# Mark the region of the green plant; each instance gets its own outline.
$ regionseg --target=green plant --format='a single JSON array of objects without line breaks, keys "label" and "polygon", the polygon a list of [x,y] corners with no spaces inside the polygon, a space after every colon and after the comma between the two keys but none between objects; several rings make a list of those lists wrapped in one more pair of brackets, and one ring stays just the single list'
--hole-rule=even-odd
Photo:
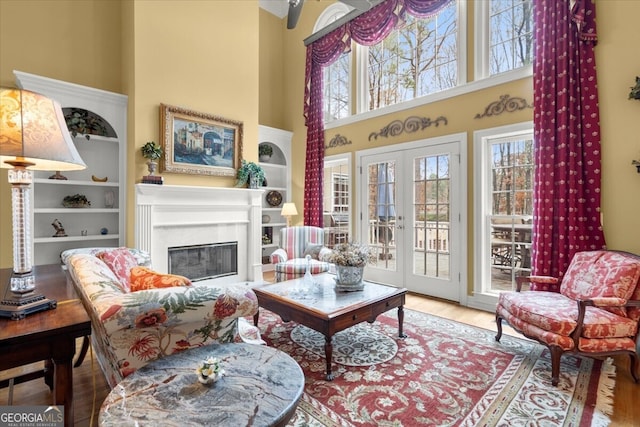
[{"label": "green plant", "polygon": [[636,77],[636,83],[634,87],[631,87],[631,91],[628,99],[636,99],[640,100],[640,77]]},{"label": "green plant", "polygon": [[144,145],[142,146],[141,151],[144,158],[154,161],[160,158],[163,152],[161,146],[157,144],[153,141],[149,141]]},{"label": "green plant", "polygon": [[253,162],[246,162],[245,160],[241,160],[241,165],[237,172],[237,178],[236,187],[246,186],[250,181],[250,176],[255,176],[258,181],[258,185],[262,185],[265,179],[265,173],[261,166]]},{"label": "green plant", "polygon": [[85,134],[85,139],[90,140],[90,134],[104,136],[108,136],[108,130],[106,125],[97,117],[85,109],[72,108],[65,116],[67,127],[74,138],[79,133]]},{"label": "green plant", "polygon": [[91,204],[89,200],[87,199],[85,195],[80,194],[76,194],[74,195],[69,195],[64,197],[63,202],[63,206],[67,207],[82,206],[90,206]]},{"label": "green plant", "polygon": [[259,145],[259,155],[262,156],[271,156],[273,152],[273,149],[271,145],[264,143],[260,144]]}]

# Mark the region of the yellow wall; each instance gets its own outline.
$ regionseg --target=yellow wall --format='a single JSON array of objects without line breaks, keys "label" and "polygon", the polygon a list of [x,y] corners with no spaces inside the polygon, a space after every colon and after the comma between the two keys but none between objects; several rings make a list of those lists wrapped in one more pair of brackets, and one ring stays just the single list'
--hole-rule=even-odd
[{"label": "yellow wall", "polygon": [[[259,9],[257,0],[176,1],[86,0],[0,0],[0,85],[15,86],[13,69],[129,95],[129,122],[127,244],[133,244],[133,186],[146,172],[138,148],[148,140],[159,141],[159,103],[167,103],[244,122],[244,158],[257,159],[257,122],[293,131],[292,153],[293,201],[300,207],[303,203],[306,128],[302,116],[305,58],[303,39],[309,35],[318,16],[333,0],[306,2],[296,30],[286,30],[284,22]],[[640,58],[632,48],[640,44],[640,32],[635,29],[635,17],[640,15],[640,2],[609,0],[597,10],[599,43],[596,49],[601,113],[603,157],[603,181],[602,198],[605,233],[609,247],[640,253],[640,234],[637,214],[640,210],[640,176],[630,164],[632,159],[640,159],[639,117],[640,101],[627,100],[629,89],[640,72]],[[402,143],[411,139],[467,131],[471,163],[473,130],[532,119],[528,110],[481,120],[470,118],[503,93],[531,99],[531,79],[523,79],[498,88],[488,89],[407,111],[331,130],[327,134],[327,140],[339,133],[354,141],[353,150],[372,147],[367,139],[370,132],[377,131],[395,118],[404,118],[412,114],[430,117],[445,116],[450,121],[446,127],[428,128],[421,134],[406,134],[376,143],[381,145]],[[0,174],[0,267],[11,267],[10,198],[5,169]],[[233,179],[165,173],[165,183],[187,185],[233,186]],[[345,150],[336,148],[326,154],[337,154]],[[469,189],[474,177],[470,170]]]},{"label": "yellow wall", "polygon": [[[133,245],[133,213],[134,185],[147,172],[139,149],[148,140],[159,142],[159,104],[163,103],[244,122],[244,143],[243,158],[257,160],[258,104],[258,44],[259,8],[257,0],[244,1],[222,0],[211,1],[89,0],[24,1],[20,0],[0,0],[0,84],[15,87],[14,69],[83,85],[125,94],[129,96],[127,186],[127,245]],[[0,175],[0,267],[12,266],[10,198],[5,169]],[[215,186],[234,186],[234,178],[164,173],[165,184]]]},{"label": "yellow wall", "polygon": [[[640,223],[637,218],[640,211],[640,177],[631,165],[631,159],[640,159],[640,139],[639,135],[640,101],[627,100],[630,86],[634,84],[636,75],[640,75],[640,58],[632,48],[640,44],[640,33],[635,26],[635,17],[640,14],[640,3],[623,0],[609,0],[603,8],[603,2],[598,2],[597,16],[599,43],[596,49],[601,113],[603,176],[602,200],[605,233],[608,247],[640,253]],[[469,169],[468,188],[468,267],[470,281],[473,277],[473,157],[473,131],[534,119],[530,109],[477,120],[473,118],[476,113],[483,112],[486,106],[504,94],[523,98],[532,103],[532,78],[527,78],[503,85],[475,92],[408,110],[328,130],[325,135],[327,141],[339,133],[354,144],[327,150],[326,154],[330,155],[459,132],[467,132]],[[303,198],[306,130],[302,114],[305,58],[302,40],[310,34],[318,17],[331,2],[305,2],[305,8],[296,29],[287,31],[284,42],[286,67],[285,76],[287,83],[285,90],[285,128],[294,131],[292,149],[294,161],[292,170],[294,202],[301,207]],[[421,132],[380,139],[374,143],[368,141],[369,133],[378,131],[394,119],[403,119],[413,115],[435,118],[442,115],[448,119],[448,125],[443,127],[430,127]],[[472,80],[473,54],[470,47],[469,53],[468,76]],[[473,1],[468,1],[469,17],[473,9]],[[469,32],[468,41],[473,40]],[[353,196],[352,205],[357,201]],[[469,289],[474,285],[470,282]]]}]

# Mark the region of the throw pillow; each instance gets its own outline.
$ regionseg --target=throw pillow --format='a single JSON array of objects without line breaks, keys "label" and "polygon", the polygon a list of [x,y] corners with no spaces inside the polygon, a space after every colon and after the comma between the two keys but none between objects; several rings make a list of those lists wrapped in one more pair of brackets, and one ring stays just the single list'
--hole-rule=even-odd
[{"label": "throw pillow", "polygon": [[319,260],[319,254],[323,247],[323,245],[322,245],[311,244],[307,245],[303,254],[303,258],[306,258],[307,255],[310,255],[312,259]]},{"label": "throw pillow", "polygon": [[136,266],[131,269],[130,274],[131,279],[130,286],[131,293],[132,292],[149,289],[164,288],[180,286],[190,286],[191,282],[188,278],[178,275],[166,274],[162,274],[145,267]]},{"label": "throw pillow", "polygon": [[138,264],[136,259],[125,246],[120,248],[117,248],[105,250],[98,252],[95,256],[103,261],[111,270],[117,278],[122,288],[125,292],[129,292],[130,274],[130,270]]}]

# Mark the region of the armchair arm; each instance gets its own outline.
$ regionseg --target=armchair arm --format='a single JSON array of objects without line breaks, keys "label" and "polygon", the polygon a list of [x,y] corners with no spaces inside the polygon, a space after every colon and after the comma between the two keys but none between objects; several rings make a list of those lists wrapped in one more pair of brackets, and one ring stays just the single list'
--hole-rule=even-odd
[{"label": "armchair arm", "polygon": [[629,307],[640,307],[640,300],[629,300],[625,302],[624,299],[613,297],[600,297],[602,298],[597,298],[582,300],[577,300],[578,308],[578,314],[576,322],[576,327],[571,336],[577,349],[579,342],[580,335],[581,337],[586,311],[586,307],[609,307],[607,308],[616,307],[620,308]]},{"label": "armchair arm", "polygon": [[516,276],[516,292],[520,292],[522,287],[525,283],[540,284],[549,284],[556,285],[559,283],[559,279],[555,277],[547,276],[536,276],[533,275],[529,276]]},{"label": "armchair arm", "polygon": [[281,248],[278,248],[271,254],[270,259],[272,264],[276,264],[278,263],[285,262],[289,259],[285,250]]},{"label": "armchair arm", "polygon": [[192,286],[152,289],[118,295],[108,301],[104,301],[96,309],[105,329],[109,334],[120,329],[134,328],[163,327],[171,328],[182,324],[193,323],[202,323],[203,327],[207,323],[226,320],[232,320],[236,318],[255,315],[258,307],[257,299],[251,288],[247,285],[233,285],[224,287],[204,285],[192,285]]}]

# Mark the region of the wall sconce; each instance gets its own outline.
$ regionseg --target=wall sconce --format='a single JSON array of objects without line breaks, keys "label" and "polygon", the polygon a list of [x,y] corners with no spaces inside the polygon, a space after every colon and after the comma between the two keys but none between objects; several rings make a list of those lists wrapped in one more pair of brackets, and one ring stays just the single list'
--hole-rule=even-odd
[{"label": "wall sconce", "polygon": [[640,161],[636,160],[632,160],[632,165],[633,165],[637,168],[637,172],[640,173]]}]

